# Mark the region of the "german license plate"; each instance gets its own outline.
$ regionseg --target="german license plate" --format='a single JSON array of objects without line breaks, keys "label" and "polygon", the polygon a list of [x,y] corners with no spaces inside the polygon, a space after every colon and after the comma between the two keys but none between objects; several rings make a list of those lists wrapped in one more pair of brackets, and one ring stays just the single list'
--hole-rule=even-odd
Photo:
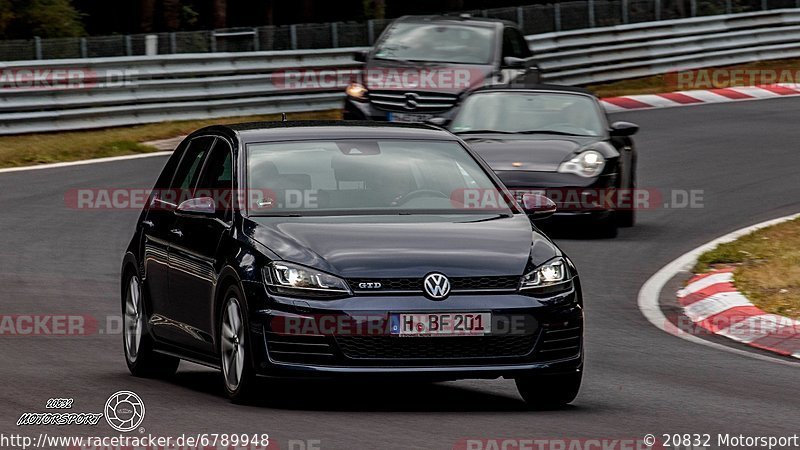
[{"label": "german license plate", "polygon": [[388,113],[388,121],[393,122],[423,122],[433,117],[433,114],[407,113]]},{"label": "german license plate", "polygon": [[458,336],[485,335],[491,333],[491,313],[457,313],[399,313],[390,315],[390,334],[398,336]]}]

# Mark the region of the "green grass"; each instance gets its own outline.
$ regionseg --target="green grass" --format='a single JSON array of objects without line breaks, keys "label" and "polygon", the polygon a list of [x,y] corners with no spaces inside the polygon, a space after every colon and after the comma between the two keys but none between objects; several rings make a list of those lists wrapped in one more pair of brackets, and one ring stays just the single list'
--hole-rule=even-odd
[{"label": "green grass", "polygon": [[693,270],[697,273],[705,272],[719,266],[735,266],[734,277],[736,287],[756,305],[768,312],[800,319],[800,219],[791,221],[759,230],[730,243],[723,244],[701,256]]},{"label": "green grass", "polygon": [[[189,133],[199,128],[213,124],[268,120],[280,120],[279,114],[222,119],[170,122],[97,130],[62,132],[7,136],[0,137],[0,167],[13,167],[115,156],[153,152],[158,150],[141,142],[171,138]],[[336,119],[342,118],[340,111],[327,111],[287,114],[288,118],[293,120]]]}]

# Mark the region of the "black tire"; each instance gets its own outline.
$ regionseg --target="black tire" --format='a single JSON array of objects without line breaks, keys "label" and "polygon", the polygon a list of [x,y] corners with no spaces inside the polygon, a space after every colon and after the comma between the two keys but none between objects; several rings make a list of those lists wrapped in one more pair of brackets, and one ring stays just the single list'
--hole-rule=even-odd
[{"label": "black tire", "polygon": [[[240,290],[235,285],[228,288],[225,295],[222,299],[222,307],[220,311],[218,324],[220,365],[222,372],[222,383],[227,396],[233,403],[242,404],[249,404],[254,400],[257,387],[257,377],[252,364],[251,346],[249,340],[249,325],[247,313],[247,308]],[[238,317],[239,325],[232,328],[230,318],[234,316]],[[236,377],[234,369],[240,374]]]},{"label": "black tire", "polygon": [[[635,201],[631,200],[631,202],[626,209],[620,210],[616,212],[617,226],[627,228],[635,226],[636,218]],[[635,181],[632,181],[630,185],[629,190],[631,191],[630,195],[633,196],[634,195],[635,187],[636,186]],[[631,176],[635,178],[635,174]]]},{"label": "black tire", "polygon": [[617,225],[620,227],[627,228],[635,226],[636,220],[636,213],[635,209],[631,208],[623,211],[616,212]]},{"label": "black tire", "polygon": [[558,375],[531,375],[519,377],[515,379],[518,390],[521,396],[530,408],[535,409],[556,409],[564,406],[572,402],[576,398],[580,388],[582,380],[582,371],[578,372]]},{"label": "black tire", "polygon": [[619,213],[613,212],[606,217],[598,220],[593,224],[595,237],[604,239],[615,238],[618,234],[618,228],[616,215]]},{"label": "black tire", "polygon": [[[139,276],[133,271],[129,271],[123,279],[124,283],[122,287],[123,341],[123,349],[126,363],[131,374],[138,377],[163,378],[174,375],[180,363],[179,358],[161,354],[154,351],[154,344],[146,325],[146,315],[144,309],[144,291]],[[134,299],[132,295],[135,290],[139,295]],[[138,344],[134,343],[138,332]]]}]

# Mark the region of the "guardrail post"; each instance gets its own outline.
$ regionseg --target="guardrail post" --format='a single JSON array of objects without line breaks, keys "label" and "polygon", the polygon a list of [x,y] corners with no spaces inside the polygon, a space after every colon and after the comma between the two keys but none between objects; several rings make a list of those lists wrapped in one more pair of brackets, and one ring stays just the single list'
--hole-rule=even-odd
[{"label": "guardrail post", "polygon": [[158,35],[154,34],[149,34],[145,36],[145,55],[150,56],[154,56],[158,54]]},{"label": "guardrail post", "polygon": [[214,53],[217,52],[217,45],[216,32],[212,31],[210,34],[209,38],[209,42],[210,52]]},{"label": "guardrail post", "polygon": [[629,23],[629,7],[628,0],[622,0],[621,4],[622,20],[623,24],[625,24]]},{"label": "guardrail post", "polygon": [[253,28],[253,45],[254,51],[260,51],[260,44],[259,33],[258,28]]},{"label": "guardrail post", "polygon": [[331,34],[332,46],[333,48],[337,48],[339,47],[338,42],[338,25],[335,21],[330,24],[331,30]]},{"label": "guardrail post", "polygon": [[690,0],[690,16],[692,17],[696,17],[697,13],[697,4],[696,0]]},{"label": "guardrail post", "polygon": [[768,10],[768,0],[761,0],[762,10]]},{"label": "guardrail post", "polygon": [[35,59],[39,60],[43,59],[42,54],[42,49],[41,38],[35,35],[34,39],[34,43]]},{"label": "guardrail post", "polygon": [[660,21],[661,19],[661,0],[655,0],[654,3],[654,16],[656,21]]},{"label": "guardrail post", "polygon": [[[726,0],[726,14],[732,14],[732,0]],[[800,7],[800,0],[798,0],[798,7]]]},{"label": "guardrail post", "polygon": [[81,39],[80,37],[80,48],[81,58],[88,58],[88,43],[86,38],[82,37]]},{"label": "guardrail post", "polygon": [[561,31],[561,7],[560,3],[555,3],[554,6],[554,23],[555,31]]},{"label": "guardrail post", "polygon": [[371,19],[367,21],[368,45],[372,46],[374,42],[375,38],[374,20]]},{"label": "guardrail post", "polygon": [[520,30],[524,32],[524,11],[522,7],[517,7],[516,9],[516,13],[517,23]]},{"label": "guardrail post", "polygon": [[172,54],[176,54],[177,52],[177,43],[176,34],[177,33],[174,32],[170,33],[170,53]]},{"label": "guardrail post", "polygon": [[132,39],[130,35],[125,35],[124,39],[125,43],[126,53],[127,56],[133,56]]},{"label": "guardrail post", "polygon": [[587,0],[588,15],[589,27],[592,28],[596,26],[595,19],[595,9],[594,0]]},{"label": "guardrail post", "polygon": [[298,46],[296,25],[292,24],[294,25],[290,25],[290,34],[291,48],[292,50],[296,50]]}]

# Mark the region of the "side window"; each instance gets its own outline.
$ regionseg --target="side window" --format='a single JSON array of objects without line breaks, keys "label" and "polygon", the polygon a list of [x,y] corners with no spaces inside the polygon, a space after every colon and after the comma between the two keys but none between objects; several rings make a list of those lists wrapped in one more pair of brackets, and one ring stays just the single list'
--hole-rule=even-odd
[{"label": "side window", "polygon": [[233,174],[232,165],[232,152],[230,146],[224,139],[218,138],[203,166],[202,172],[196,185],[196,191],[195,196],[206,196],[214,198],[217,203],[217,208],[220,213],[224,212],[226,220],[231,217],[232,205]]},{"label": "side window", "polygon": [[179,165],[170,187],[175,190],[186,191],[193,189],[197,184],[201,168],[211,146],[217,138],[209,136],[203,136],[193,139],[190,143]]},{"label": "side window", "polygon": [[527,44],[520,32],[516,29],[508,27],[504,29],[503,38],[503,57],[507,57],[526,58],[530,56],[530,52],[527,46]]}]

